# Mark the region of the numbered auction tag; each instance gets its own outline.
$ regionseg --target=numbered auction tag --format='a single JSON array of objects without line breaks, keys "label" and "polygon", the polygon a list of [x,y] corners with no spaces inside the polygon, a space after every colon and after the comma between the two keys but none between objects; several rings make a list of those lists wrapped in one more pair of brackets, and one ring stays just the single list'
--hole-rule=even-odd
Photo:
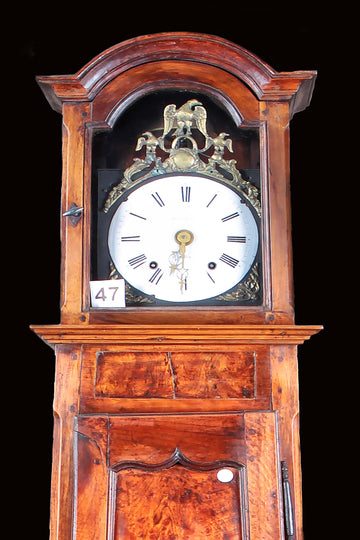
[{"label": "numbered auction tag", "polygon": [[90,281],[91,303],[92,307],[102,307],[106,308],[110,307],[117,308],[125,307],[125,281],[121,278],[116,280],[106,280]]}]

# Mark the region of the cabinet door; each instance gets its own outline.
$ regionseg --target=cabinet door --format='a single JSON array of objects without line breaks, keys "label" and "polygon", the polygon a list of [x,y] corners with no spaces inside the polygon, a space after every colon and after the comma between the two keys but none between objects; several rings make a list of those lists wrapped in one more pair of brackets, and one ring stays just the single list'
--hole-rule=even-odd
[{"label": "cabinet door", "polygon": [[135,540],[140,539],[159,540],[212,539],[220,540],[281,539],[275,414],[271,413],[245,413],[241,414],[196,414],[125,416],[78,416],[76,422],[76,439],[75,475],[76,479],[74,537],[78,540]]}]

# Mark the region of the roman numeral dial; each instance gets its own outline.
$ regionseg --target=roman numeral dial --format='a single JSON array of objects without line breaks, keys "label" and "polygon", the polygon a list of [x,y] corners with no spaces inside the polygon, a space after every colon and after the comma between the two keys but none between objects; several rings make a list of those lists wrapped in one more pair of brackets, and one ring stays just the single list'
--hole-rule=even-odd
[{"label": "roman numeral dial", "polygon": [[227,242],[240,243],[246,243],[246,237],[244,236],[227,236]]},{"label": "roman numeral dial", "polygon": [[151,195],[154,200],[160,207],[164,207],[165,205],[165,204],[158,192],[154,192],[156,193],[152,193]]},{"label": "roman numeral dial", "polygon": [[181,186],[181,194],[182,202],[190,202],[191,188],[191,186]]},{"label": "roman numeral dial", "polygon": [[185,174],[159,176],[140,184],[125,195],[115,212],[110,225],[108,241],[110,255],[119,275],[138,291],[154,302],[192,303],[215,298],[232,289],[246,276],[258,255],[259,237],[259,224],[255,214],[236,191],[223,183],[204,176]]},{"label": "roman numeral dial", "polygon": [[128,263],[135,269],[144,264],[145,264],[146,258],[147,258],[145,254],[140,254],[142,255],[138,255],[128,260]]},{"label": "roman numeral dial", "polygon": [[238,264],[240,261],[235,258],[224,253],[220,256],[219,260],[224,263],[231,267],[231,268],[235,268]]},{"label": "roman numeral dial", "polygon": [[230,220],[234,219],[240,216],[239,212],[235,212],[233,213],[221,218],[221,220],[222,222],[226,222]]}]

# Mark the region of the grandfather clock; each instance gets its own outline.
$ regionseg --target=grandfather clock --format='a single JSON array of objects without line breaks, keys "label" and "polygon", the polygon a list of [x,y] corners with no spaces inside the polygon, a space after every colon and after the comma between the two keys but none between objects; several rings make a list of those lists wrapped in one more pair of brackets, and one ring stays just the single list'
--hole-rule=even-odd
[{"label": "grandfather clock", "polygon": [[54,436],[50,531],[52,540],[189,539],[302,540],[302,513],[298,413],[297,347],[322,327],[294,325],[289,176],[289,120],[309,104],[316,75],[314,71],[276,72],[256,56],[234,44],[214,36],[189,33],[166,33],[132,38],[101,53],[75,75],[38,77],[38,82],[51,106],[63,115],[61,324],[31,328],[56,351],[56,376],[54,406]]}]

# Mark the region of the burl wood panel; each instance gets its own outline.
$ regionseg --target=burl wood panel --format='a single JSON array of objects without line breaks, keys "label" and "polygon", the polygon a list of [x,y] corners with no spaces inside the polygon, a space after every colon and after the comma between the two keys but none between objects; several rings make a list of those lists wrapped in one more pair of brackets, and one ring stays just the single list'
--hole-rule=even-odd
[{"label": "burl wood panel", "polygon": [[255,371],[256,353],[253,349],[236,353],[144,353],[101,352],[97,354],[96,365],[95,396],[113,398],[146,398],[253,398],[255,393]]},{"label": "burl wood panel", "polygon": [[240,540],[244,538],[242,534],[240,490],[238,472],[233,468],[234,479],[227,483],[220,482],[217,477],[217,470],[205,472],[188,470],[179,464],[170,469],[152,473],[130,469],[119,472],[117,476],[114,534],[114,540],[136,540],[143,538],[154,540],[184,540],[195,539]]},{"label": "burl wood panel", "polygon": [[175,392],[178,397],[191,398],[191,397],[206,398],[253,398],[255,393],[255,371],[256,353],[253,349],[239,352],[219,353],[171,353],[175,385]]},{"label": "burl wood panel", "polygon": [[165,353],[156,353],[146,352],[142,353],[100,352],[96,355],[96,364],[95,397],[119,398],[160,397],[173,397],[174,393],[172,381],[171,365],[169,355]]}]

